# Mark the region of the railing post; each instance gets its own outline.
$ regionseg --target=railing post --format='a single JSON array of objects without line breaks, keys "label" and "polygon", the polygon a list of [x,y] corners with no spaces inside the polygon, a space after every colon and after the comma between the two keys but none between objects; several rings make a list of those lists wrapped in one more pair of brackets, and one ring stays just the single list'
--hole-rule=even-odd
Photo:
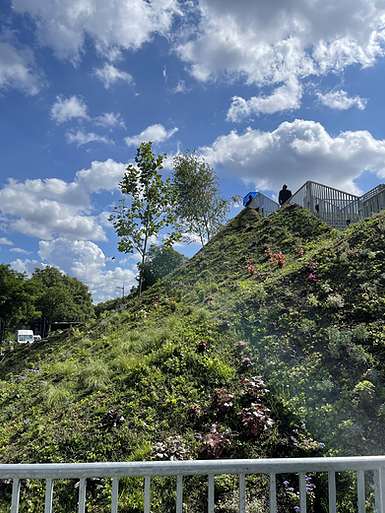
[{"label": "railing post", "polygon": [[271,473],[273,474],[269,474],[269,505],[270,513],[276,513],[277,511],[276,496],[276,474]]},{"label": "railing post", "polygon": [[375,502],[375,513],[385,513],[385,467],[380,467],[374,471],[374,480]]},{"label": "railing post", "polygon": [[52,505],[53,485],[53,480],[48,478],[46,481],[46,485],[45,502],[45,513],[51,513],[52,511]]},{"label": "railing post", "polygon": [[362,470],[358,470],[357,473],[357,489],[358,509],[358,513],[365,513],[365,485],[364,478],[365,480],[364,471]]},{"label": "railing post", "polygon": [[215,475],[211,474],[208,477],[208,513],[214,513],[214,476]]},{"label": "railing post", "polygon": [[12,496],[11,509],[11,513],[18,513],[19,506],[20,488],[20,480],[18,479],[13,479]]},{"label": "railing post", "polygon": [[246,496],[245,487],[245,474],[240,474],[239,477],[239,513],[245,513],[245,494]]},{"label": "railing post", "polygon": [[328,474],[328,481],[329,503],[329,513],[337,513],[336,506],[336,488],[335,475],[335,471],[329,471]]},{"label": "railing post", "polygon": [[79,498],[78,509],[78,513],[85,513],[86,491],[86,478],[80,478],[79,489]]},{"label": "railing post", "polygon": [[181,475],[177,475],[177,484],[176,503],[176,513],[182,513],[183,505],[183,476]]},{"label": "railing post", "polygon": [[145,476],[145,485],[144,504],[144,513],[150,513],[150,502],[151,482],[151,477],[149,476]]},{"label": "railing post", "polygon": [[299,475],[299,502],[300,512],[302,513],[306,513],[307,508],[306,499],[306,475],[304,472],[300,472]]},{"label": "railing post", "polygon": [[119,478],[113,478],[112,480],[112,484],[111,503],[111,513],[117,513],[118,509],[118,494],[119,482]]}]

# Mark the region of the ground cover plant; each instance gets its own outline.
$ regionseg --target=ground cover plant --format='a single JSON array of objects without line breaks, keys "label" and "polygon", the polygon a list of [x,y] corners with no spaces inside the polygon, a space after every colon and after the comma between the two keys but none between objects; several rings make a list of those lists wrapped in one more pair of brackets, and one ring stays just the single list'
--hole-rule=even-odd
[{"label": "ground cover plant", "polygon": [[[194,257],[144,292],[140,299],[126,298],[124,307],[99,312],[99,318],[28,347],[3,350],[0,367],[0,463],[123,461],[224,458],[254,458],[384,454],[385,436],[384,320],[385,306],[385,215],[381,213],[352,226],[344,234],[329,228],[306,210],[293,204],[264,219],[253,209],[244,209]],[[120,481],[119,511],[143,512],[143,481],[137,477]],[[216,510],[227,513],[237,510],[236,476],[216,476]],[[151,508],[155,512],[171,511],[175,506],[175,481],[171,478],[154,479]],[[265,511],[268,483],[264,476],[247,476],[246,485],[250,512]],[[100,481],[89,482],[87,497],[87,511],[108,511],[111,482]],[[76,510],[77,482],[63,481],[55,485],[54,510],[63,513]],[[328,511],[324,502],[327,486],[325,475],[307,476],[309,512]],[[278,476],[278,497],[281,511],[297,511],[298,489],[293,476]],[[203,512],[206,479],[198,477],[185,480],[186,511]],[[41,511],[45,496],[41,482],[29,481],[24,483],[20,512]],[[355,476],[341,474],[338,478],[339,499],[338,512],[354,512]],[[0,482],[0,512],[7,511],[12,484]],[[373,490],[367,485],[368,511],[373,511]]]}]

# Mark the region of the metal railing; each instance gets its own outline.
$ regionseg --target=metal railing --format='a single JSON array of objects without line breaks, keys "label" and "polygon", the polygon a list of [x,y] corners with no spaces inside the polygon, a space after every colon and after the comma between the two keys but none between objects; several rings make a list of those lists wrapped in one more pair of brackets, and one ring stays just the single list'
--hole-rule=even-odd
[{"label": "metal railing", "polygon": [[377,213],[381,210],[385,209],[385,184],[380,184],[369,191],[360,198],[361,202],[361,212],[362,218],[369,217],[373,213]]},{"label": "metal railing", "polygon": [[176,498],[175,509],[176,513],[182,513],[183,505],[183,480],[184,476],[208,475],[208,513],[215,513],[214,479],[215,475],[230,474],[239,476],[239,513],[246,513],[246,475],[265,474],[269,475],[269,513],[277,513],[277,497],[276,478],[277,474],[298,474],[299,488],[299,507],[301,513],[306,513],[306,474],[312,472],[328,473],[328,493],[329,513],[337,513],[336,472],[353,471],[357,473],[357,513],[366,513],[365,480],[370,476],[374,488],[375,506],[375,513],[385,513],[385,455],[364,457],[297,458],[245,460],[187,461],[101,463],[57,464],[0,464],[0,479],[13,479],[11,513],[18,513],[20,496],[20,479],[40,479],[46,481],[45,502],[45,513],[52,513],[53,485],[56,479],[79,479],[78,513],[86,513],[86,478],[112,478],[111,513],[118,513],[119,478],[128,477],[144,477],[144,513],[150,513],[151,503],[151,478],[157,476],[176,476]]},{"label": "metal railing", "polygon": [[267,217],[275,211],[279,209],[279,204],[267,196],[260,192],[258,192],[249,205],[249,207],[256,209],[263,217]]},{"label": "metal railing", "polygon": [[288,199],[286,203],[296,203],[310,210],[313,214],[333,228],[341,230],[345,229],[350,223],[355,223],[361,219],[360,212],[360,197],[337,189],[314,182],[308,181]]}]

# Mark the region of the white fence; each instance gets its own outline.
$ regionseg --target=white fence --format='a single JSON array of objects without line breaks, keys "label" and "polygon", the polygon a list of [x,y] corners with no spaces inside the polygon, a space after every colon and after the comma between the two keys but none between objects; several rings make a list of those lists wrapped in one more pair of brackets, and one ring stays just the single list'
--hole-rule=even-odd
[{"label": "white fence", "polygon": [[365,480],[370,478],[374,489],[375,513],[385,513],[385,456],[372,456],[370,457],[271,459],[247,460],[185,461],[104,463],[58,464],[0,464],[0,479],[13,479],[11,513],[18,513],[20,496],[20,479],[41,479],[46,481],[45,513],[52,513],[53,484],[55,479],[80,479],[79,492],[78,513],[86,513],[86,478],[112,478],[111,513],[118,513],[119,477],[144,477],[144,513],[151,513],[151,478],[157,476],[176,476],[176,498],[175,509],[176,513],[182,513],[183,503],[183,476],[208,475],[208,495],[206,499],[209,513],[215,513],[214,475],[230,474],[239,476],[239,513],[246,513],[246,495],[245,476],[252,474],[269,474],[269,513],[277,513],[276,474],[298,474],[299,486],[299,507],[301,513],[306,513],[306,474],[312,472],[328,472],[328,489],[329,513],[337,513],[336,486],[335,473],[343,471],[355,471],[357,475],[357,513],[365,513]]},{"label": "white fence", "polygon": [[279,209],[279,204],[267,196],[260,192],[258,192],[249,205],[249,207],[256,209],[263,217],[267,217],[275,211]]},{"label": "white fence", "polygon": [[287,200],[286,204],[295,203],[304,207],[311,211],[313,214],[333,228],[340,230],[345,230],[350,223],[355,223],[362,219],[368,217],[373,213],[377,213],[381,210],[385,209],[385,184],[380,184],[362,196],[361,197],[327,186],[312,181],[308,181]]},{"label": "white fence", "polygon": [[310,210],[313,214],[333,228],[343,230],[347,228],[348,224],[357,222],[361,219],[360,212],[360,197],[311,181],[307,181],[286,203],[296,203]]}]

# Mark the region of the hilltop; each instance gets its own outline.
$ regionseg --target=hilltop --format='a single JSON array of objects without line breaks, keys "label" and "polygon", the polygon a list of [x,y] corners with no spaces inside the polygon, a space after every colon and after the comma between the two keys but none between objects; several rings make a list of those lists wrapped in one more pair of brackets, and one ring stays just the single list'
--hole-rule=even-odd
[{"label": "hilltop", "polygon": [[[301,206],[288,205],[265,219],[252,209],[244,209],[188,262],[145,292],[139,301],[132,299],[121,311],[104,311],[96,321],[5,355],[0,364],[0,462],[136,461],[145,459],[286,457],[385,454],[384,324],[385,302],[385,212],[359,222],[344,233],[329,228]],[[121,484],[128,493],[120,498],[121,511],[140,511],[142,506],[141,481],[132,479]],[[217,478],[217,511],[234,512],[233,478]],[[265,510],[265,482],[250,475],[248,485],[254,490],[249,497],[255,512]],[[101,505],[110,492],[110,483],[106,483],[89,497],[89,511],[104,511]],[[309,511],[324,511],[321,500],[327,484],[317,476]],[[69,484],[63,483],[56,500],[65,489],[69,501],[60,511],[71,511],[77,494]],[[339,511],[349,511],[351,485],[341,478],[344,492]],[[297,499],[279,482],[281,502],[291,509]],[[200,511],[200,500],[191,486],[186,499],[190,511]],[[44,501],[44,491],[35,483],[27,490],[37,504]],[[168,511],[172,493],[161,502],[155,502],[153,511]],[[5,486],[0,508],[10,492]],[[159,480],[157,486],[167,489],[167,480]]]}]

